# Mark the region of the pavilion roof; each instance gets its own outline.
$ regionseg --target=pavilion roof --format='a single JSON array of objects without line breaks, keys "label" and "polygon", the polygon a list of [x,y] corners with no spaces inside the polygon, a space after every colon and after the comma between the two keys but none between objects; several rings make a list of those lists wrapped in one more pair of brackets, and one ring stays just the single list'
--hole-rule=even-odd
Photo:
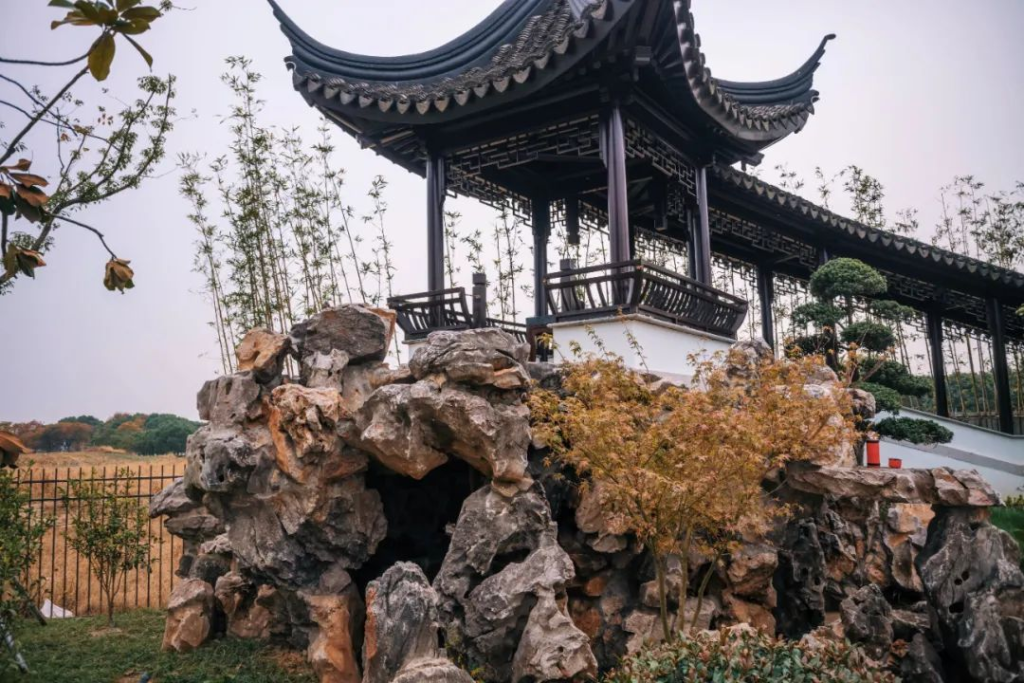
[{"label": "pavilion roof", "polygon": [[294,86],[308,102],[344,120],[371,120],[415,125],[457,119],[477,110],[498,106],[548,86],[561,75],[585,70],[597,57],[650,48],[656,82],[678,117],[693,117],[735,139],[759,148],[801,129],[812,112],[819,93],[813,89],[813,75],[823,55],[828,36],[800,69],[779,79],[762,82],[739,82],[716,79],[706,65],[687,0],[507,0],[473,29],[442,46],[420,54],[392,57],[358,55],[331,48],[313,39],[285,14],[274,0],[269,0],[293,51],[286,61],[293,72]]},{"label": "pavilion roof", "polygon": [[728,187],[746,194],[762,204],[786,215],[798,217],[834,234],[838,233],[872,245],[876,249],[884,250],[900,257],[908,265],[921,265],[931,268],[936,274],[935,285],[954,284],[958,279],[966,277],[996,293],[1009,302],[1024,303],[1024,273],[1001,267],[917,240],[864,224],[841,216],[816,204],[734,168],[719,165],[712,168],[713,178]]}]

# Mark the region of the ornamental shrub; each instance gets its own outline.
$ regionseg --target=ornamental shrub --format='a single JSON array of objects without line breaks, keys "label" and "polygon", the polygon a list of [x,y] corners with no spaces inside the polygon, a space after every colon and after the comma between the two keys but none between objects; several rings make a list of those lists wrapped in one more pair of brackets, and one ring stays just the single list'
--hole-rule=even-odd
[{"label": "ornamental shrub", "polygon": [[686,637],[680,637],[669,643],[648,647],[622,661],[619,669],[612,672],[604,679],[605,683],[681,683],[713,681],[717,683],[787,683],[802,682],[835,683],[895,683],[898,678],[867,658],[861,649],[846,642],[825,642],[812,648],[800,642],[777,639],[766,633],[740,628],[715,632],[705,631]]},{"label": "ornamental shrub", "polygon": [[854,297],[874,297],[887,291],[887,281],[878,271],[857,259],[845,258],[836,258],[825,263],[815,271],[810,280],[810,288],[813,295],[823,301],[831,300],[837,297],[847,299]]},{"label": "ornamental shrub", "polygon": [[912,396],[920,398],[931,394],[933,390],[932,383],[929,378],[912,374],[904,364],[894,360],[883,360],[876,362],[867,361],[863,364],[871,369],[871,375],[867,380],[871,383],[887,387],[896,391],[902,396]]},{"label": "ornamental shrub", "polygon": [[855,344],[860,347],[876,352],[882,352],[895,346],[896,342],[895,334],[891,328],[884,324],[871,321],[859,321],[846,325],[841,334],[842,340],[848,344]]},{"label": "ornamental shrub", "polygon": [[934,421],[902,417],[890,417],[875,423],[874,430],[880,435],[893,439],[918,444],[938,444],[949,443],[953,437],[953,432]]},{"label": "ornamental shrub", "polygon": [[876,412],[889,412],[897,415],[902,407],[902,401],[899,393],[891,388],[871,382],[862,382],[857,385],[860,389],[867,391],[873,395],[875,399],[876,407]]}]

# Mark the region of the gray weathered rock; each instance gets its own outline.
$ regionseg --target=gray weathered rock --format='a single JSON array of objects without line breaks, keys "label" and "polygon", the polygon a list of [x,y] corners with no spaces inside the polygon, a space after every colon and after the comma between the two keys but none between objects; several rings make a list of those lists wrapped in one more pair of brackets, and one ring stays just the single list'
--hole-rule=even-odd
[{"label": "gray weathered rock", "polygon": [[422,659],[415,662],[408,668],[401,671],[397,677],[393,679],[390,683],[473,683],[474,679],[466,672],[453,664],[448,659],[438,658],[436,659]]},{"label": "gray weathered rock", "polygon": [[824,591],[826,580],[826,566],[816,524],[810,519],[789,521],[780,539],[778,558],[779,566],[774,578],[774,584],[778,597],[778,607],[775,612],[780,632],[790,638],[798,638],[824,623],[825,610]]},{"label": "gray weathered rock", "polygon": [[302,358],[300,366],[300,380],[303,385],[310,388],[327,388],[334,389],[340,392],[342,390],[344,373],[350,362],[350,354],[338,349],[333,349],[328,352],[312,352]]},{"label": "gray weathered rock", "polygon": [[[581,635],[565,610],[565,588],[575,575],[571,559],[558,544],[549,509],[537,486],[506,498],[488,485],[467,498],[454,531],[448,554],[434,583],[440,597],[440,614],[447,627],[447,642],[459,649],[471,665],[484,667],[487,680],[505,680],[513,673],[511,663],[520,647],[524,630],[536,605],[547,596],[553,598],[565,620],[550,616],[535,623],[535,631],[546,629],[548,639],[573,652],[573,662],[591,661],[578,646]],[[546,658],[532,636],[518,660],[523,671],[534,670]]]},{"label": "gray weathered rock", "polygon": [[255,329],[248,332],[243,338],[236,350],[236,355],[238,362],[237,367],[240,372],[252,371],[258,381],[265,383],[272,383],[281,378],[283,359],[290,350],[290,340],[286,335],[278,334],[266,329]]},{"label": "gray weathered rock", "polygon": [[185,492],[184,480],[180,477],[167,486],[151,499],[149,506],[149,515],[151,519],[162,516],[177,516],[194,510],[201,505],[187,496]]},{"label": "gray weathered rock", "polygon": [[186,579],[176,585],[169,598],[167,610],[168,613],[162,645],[162,650],[183,653],[193,650],[203,644],[210,637],[214,615],[214,592],[211,585],[198,579]]},{"label": "gray weathered rock", "polygon": [[268,586],[257,586],[237,572],[230,572],[217,579],[214,592],[227,619],[227,634],[234,637],[267,640],[270,636],[273,614],[264,606],[268,601],[268,593],[275,590]]},{"label": "gray weathered rock", "polygon": [[416,349],[408,366],[416,380],[435,375],[443,375],[452,382],[476,386],[491,386],[501,389],[523,389],[530,385],[530,377],[525,367],[529,357],[529,345],[519,342],[511,335],[497,328],[487,328],[458,332],[433,332],[425,344]]},{"label": "gray weathered rock", "polygon": [[853,642],[863,646],[867,654],[877,661],[884,661],[889,653],[893,640],[892,610],[878,586],[874,584],[868,584],[842,602],[841,607],[841,615],[846,636]]},{"label": "gray weathered rock", "polygon": [[936,611],[946,648],[959,652],[971,676],[978,681],[1006,682],[1024,680],[1024,575],[1020,568],[1020,550],[1007,533],[991,525],[978,511],[967,509],[940,509],[930,528],[927,542],[917,559],[917,568],[930,604]]},{"label": "gray weathered rock", "polygon": [[298,354],[302,365],[309,356],[317,353],[330,355],[335,349],[346,353],[353,364],[384,360],[389,349],[394,331],[395,321],[394,313],[386,310],[369,308],[357,305],[347,305],[324,311],[296,325],[291,332],[291,341]]},{"label": "gray weathered rock", "polygon": [[438,597],[422,570],[412,563],[401,562],[392,566],[378,579],[370,583],[366,592],[366,606],[367,614],[365,638],[363,648],[363,683],[389,683],[404,669],[411,668],[417,660],[438,660],[438,634],[439,628],[437,607]]},{"label": "gray weathered rock", "polygon": [[270,462],[276,456],[269,430],[254,427],[244,431],[233,425],[222,426],[218,423],[212,423],[202,427],[188,438],[186,448],[187,465],[184,478],[185,492],[194,497],[203,493],[228,493],[245,489],[250,475],[261,461]]},{"label": "gray weathered rock", "polygon": [[200,419],[224,427],[233,424],[243,424],[260,418],[262,414],[261,395],[261,388],[252,372],[242,372],[231,375],[222,376],[206,382],[197,395],[197,406]]},{"label": "gray weathered rock", "polygon": [[778,557],[777,550],[771,546],[763,543],[753,543],[744,545],[731,556],[727,572],[730,587],[735,595],[760,601],[764,601],[772,587],[772,580],[778,565]]},{"label": "gray weathered rock", "polygon": [[544,592],[539,597],[537,603],[530,612],[528,620],[513,659],[512,668],[512,683],[539,681],[574,680],[578,677],[593,678],[597,676],[597,663],[586,635],[578,629],[563,608],[559,605],[553,592]]},{"label": "gray weathered rock", "polygon": [[[358,652],[359,644],[362,640],[365,613],[362,600],[355,585],[349,581],[344,587],[327,592],[309,591],[300,591],[299,595],[308,607],[310,620],[314,623],[307,650],[307,657],[322,683],[359,683],[361,679]],[[348,574],[341,573],[347,579]]]},{"label": "gray weathered rock", "polygon": [[972,471],[950,471],[940,467],[934,470],[849,467],[819,467],[793,462],[787,469],[787,484],[795,490],[818,495],[827,495],[833,498],[860,498],[898,503],[921,503],[958,506],[987,507],[999,504],[999,498],[989,484]]},{"label": "gray weathered rock", "polygon": [[935,649],[925,636],[921,634],[917,634],[910,640],[906,656],[901,660],[899,673],[904,683],[946,683],[943,674],[943,663]]}]

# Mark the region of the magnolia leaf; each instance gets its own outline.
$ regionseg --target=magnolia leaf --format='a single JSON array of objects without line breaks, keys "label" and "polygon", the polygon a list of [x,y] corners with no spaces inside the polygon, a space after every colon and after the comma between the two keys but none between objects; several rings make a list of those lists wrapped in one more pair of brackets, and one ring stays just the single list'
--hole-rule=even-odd
[{"label": "magnolia leaf", "polygon": [[141,19],[135,19],[130,21],[122,20],[115,25],[115,31],[127,37],[129,35],[139,35],[149,30],[152,27],[148,21]]},{"label": "magnolia leaf", "polygon": [[109,291],[119,290],[123,293],[125,289],[130,289],[134,287],[133,278],[135,273],[129,266],[130,261],[123,259],[113,258],[107,262],[105,270],[104,285]]},{"label": "magnolia leaf", "polygon": [[74,7],[78,10],[88,19],[96,23],[102,23],[102,16],[99,7],[93,3],[85,0],[79,0],[74,3]]},{"label": "magnolia leaf", "polygon": [[97,81],[103,81],[109,76],[111,64],[115,55],[116,48],[114,37],[108,33],[103,33],[94,43],[89,52],[88,60],[90,72]]},{"label": "magnolia leaf", "polygon": [[138,5],[142,0],[116,0],[116,9],[120,12],[124,12]]},{"label": "magnolia leaf", "polygon": [[35,174],[23,173],[11,173],[10,176],[19,182],[29,187],[38,186],[44,187],[48,185],[48,181],[44,178]]},{"label": "magnolia leaf", "polygon": [[74,9],[74,4],[68,0],[50,0],[48,6],[54,7],[58,7],[70,9]]},{"label": "magnolia leaf", "polygon": [[0,172],[21,171],[27,171],[30,169],[31,163],[29,160],[22,158],[13,166],[0,166]]},{"label": "magnolia leaf", "polygon": [[151,55],[140,45],[133,39],[129,35],[124,35],[125,39],[129,41],[135,48],[140,54],[146,62],[151,69],[153,63],[153,59]]},{"label": "magnolia leaf", "polygon": [[12,194],[13,190],[11,186],[0,182],[0,198],[7,199],[12,198]]},{"label": "magnolia leaf", "polygon": [[20,272],[33,279],[35,269],[46,265],[39,252],[10,245],[7,252],[4,257],[4,264],[5,272],[8,277]]},{"label": "magnolia leaf", "polygon": [[45,205],[49,198],[43,191],[37,188],[20,185],[16,185],[15,189],[19,197],[33,207],[39,208]]},{"label": "magnolia leaf", "polygon": [[142,19],[150,22],[162,17],[160,10],[154,7],[146,6],[130,9],[122,13],[122,17],[129,20]]},{"label": "magnolia leaf", "polygon": [[27,220],[32,223],[36,223],[42,220],[43,214],[40,208],[30,203],[23,198],[18,191],[14,196],[14,202],[18,213]]}]

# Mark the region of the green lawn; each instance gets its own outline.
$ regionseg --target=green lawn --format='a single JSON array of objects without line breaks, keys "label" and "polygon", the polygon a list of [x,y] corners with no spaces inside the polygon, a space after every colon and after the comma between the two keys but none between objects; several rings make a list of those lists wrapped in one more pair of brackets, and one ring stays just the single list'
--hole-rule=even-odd
[{"label": "green lawn", "polygon": [[83,618],[51,621],[46,627],[25,624],[19,634],[22,652],[32,671],[27,677],[16,672],[0,673],[0,683],[137,683],[145,672],[151,675],[151,683],[315,683],[316,679],[300,657],[255,641],[224,639],[214,641],[195,652],[185,655],[161,652],[160,647],[163,631],[163,613],[154,611],[138,611],[117,616],[120,633],[104,633],[105,618]]},{"label": "green lawn", "polygon": [[[1024,507],[1003,507],[999,508],[992,508],[991,513],[991,521],[995,525],[1011,534],[1024,551]],[[1022,569],[1024,569],[1024,557],[1022,557]]]}]

